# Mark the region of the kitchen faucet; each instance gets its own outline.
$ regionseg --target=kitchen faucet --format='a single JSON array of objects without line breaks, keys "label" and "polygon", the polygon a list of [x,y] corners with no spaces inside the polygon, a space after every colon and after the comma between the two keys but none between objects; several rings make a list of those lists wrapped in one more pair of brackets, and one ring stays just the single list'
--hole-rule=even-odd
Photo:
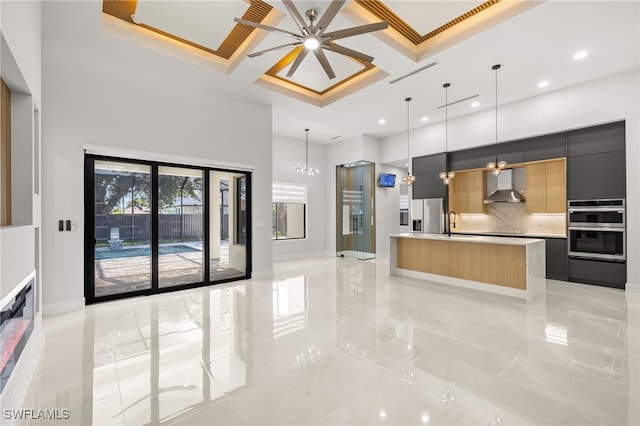
[{"label": "kitchen faucet", "polygon": [[451,210],[448,215],[449,216],[448,227],[447,226],[448,231],[448,235],[450,238],[451,234],[451,217],[453,214],[453,226],[455,229],[456,225],[456,217],[457,215],[455,211]]}]

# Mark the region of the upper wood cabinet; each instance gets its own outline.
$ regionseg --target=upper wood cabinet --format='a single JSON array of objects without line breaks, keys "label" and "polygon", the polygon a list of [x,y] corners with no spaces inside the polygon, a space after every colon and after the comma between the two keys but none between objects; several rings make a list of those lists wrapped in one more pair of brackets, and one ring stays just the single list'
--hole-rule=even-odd
[{"label": "upper wood cabinet", "polygon": [[477,213],[481,214],[486,213],[486,206],[484,202],[486,190],[485,170],[473,170],[469,171],[456,172],[455,177],[449,185],[449,209],[454,211],[459,214],[470,213]]},{"label": "upper wood cabinet", "polygon": [[526,165],[526,211],[528,214],[537,213],[566,213],[566,172],[565,159],[559,159],[557,160],[539,162]]}]

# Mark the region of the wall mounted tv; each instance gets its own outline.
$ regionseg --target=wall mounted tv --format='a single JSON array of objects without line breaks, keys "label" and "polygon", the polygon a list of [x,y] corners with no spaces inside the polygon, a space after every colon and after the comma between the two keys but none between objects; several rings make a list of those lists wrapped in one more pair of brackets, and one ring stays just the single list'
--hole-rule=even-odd
[{"label": "wall mounted tv", "polygon": [[396,176],[395,174],[381,173],[379,175],[378,182],[378,186],[383,187],[393,187],[395,186]]}]

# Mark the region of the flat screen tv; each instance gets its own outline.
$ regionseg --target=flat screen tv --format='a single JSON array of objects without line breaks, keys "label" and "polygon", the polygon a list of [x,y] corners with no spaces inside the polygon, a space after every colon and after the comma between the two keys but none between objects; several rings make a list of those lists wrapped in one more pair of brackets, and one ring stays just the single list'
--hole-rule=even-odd
[{"label": "flat screen tv", "polygon": [[396,175],[394,174],[382,173],[379,174],[378,182],[378,186],[383,187],[394,187],[395,185]]}]

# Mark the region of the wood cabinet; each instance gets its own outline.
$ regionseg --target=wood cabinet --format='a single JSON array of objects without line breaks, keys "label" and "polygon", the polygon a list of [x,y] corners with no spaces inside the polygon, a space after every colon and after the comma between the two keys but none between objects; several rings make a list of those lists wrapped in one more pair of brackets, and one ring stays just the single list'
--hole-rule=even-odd
[{"label": "wood cabinet", "polygon": [[486,190],[485,170],[472,170],[470,171],[456,172],[455,177],[449,185],[449,209],[455,211],[459,214],[477,213],[482,214],[486,213],[486,206],[484,202]]},{"label": "wood cabinet", "polygon": [[526,210],[527,214],[540,213],[566,213],[566,172],[565,159],[559,159],[557,160],[539,162],[526,165]]}]

